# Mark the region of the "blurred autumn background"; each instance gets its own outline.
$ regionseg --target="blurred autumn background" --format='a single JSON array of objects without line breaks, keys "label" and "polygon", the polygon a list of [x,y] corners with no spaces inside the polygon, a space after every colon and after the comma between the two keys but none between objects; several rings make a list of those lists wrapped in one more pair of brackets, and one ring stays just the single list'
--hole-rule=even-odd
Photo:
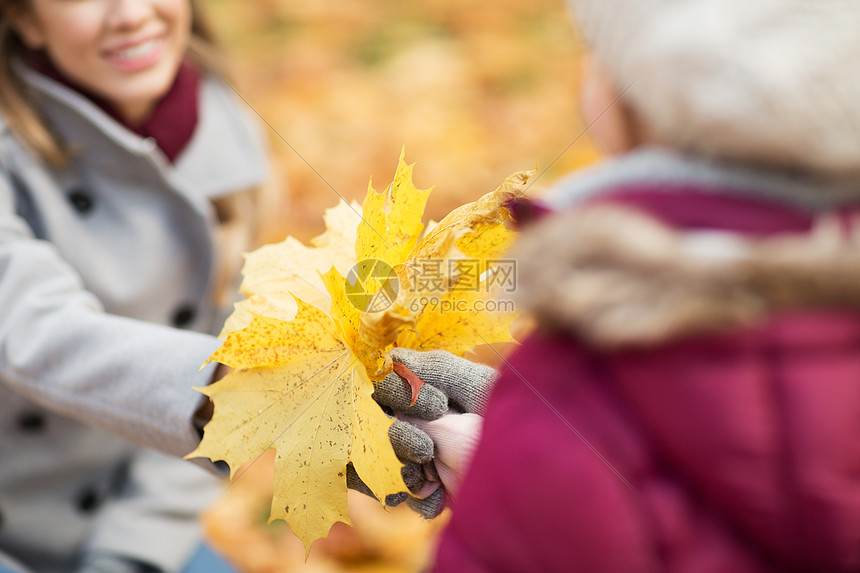
[{"label": "blurred autumn background", "polygon": [[[568,20],[562,0],[417,0],[315,0],[306,3],[283,0],[207,0],[204,5],[229,57],[237,91],[267,124],[274,170],[286,195],[284,205],[272,213],[275,223],[265,237],[278,242],[289,234],[305,240],[323,231],[322,212],[342,198],[362,200],[371,175],[378,190],[391,181],[402,145],[406,146],[408,163],[416,162],[415,181],[420,188],[435,186],[426,217],[439,220],[451,209],[493,190],[510,172],[537,167],[548,170],[535,187],[536,194],[560,176],[594,161],[597,155],[587,137],[574,142],[583,129],[576,110],[581,44]],[[281,521],[267,526],[272,460],[260,460],[239,478],[203,520],[213,545],[240,571],[250,573],[347,571],[400,572],[422,571],[431,561],[434,539],[446,518],[425,522],[401,507],[386,513],[374,502],[357,494],[350,500],[354,529],[338,524],[328,539],[316,542],[306,563],[301,544]]]}]

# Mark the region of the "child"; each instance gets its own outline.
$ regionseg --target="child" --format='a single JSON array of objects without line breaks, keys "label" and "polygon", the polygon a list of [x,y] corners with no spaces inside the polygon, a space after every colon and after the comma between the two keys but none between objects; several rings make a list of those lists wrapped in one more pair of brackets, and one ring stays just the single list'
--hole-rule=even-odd
[{"label": "child", "polygon": [[860,571],[860,260],[856,242],[860,192],[860,78],[851,63],[860,50],[860,5],[844,1],[696,0],[575,0],[573,4],[595,53],[582,104],[587,120],[599,119],[594,134],[615,158],[559,185],[548,201],[554,212],[525,230],[517,250],[520,309],[533,311],[541,326],[504,368],[488,407],[481,441],[453,505],[453,518],[440,543],[438,571],[683,572]]}]

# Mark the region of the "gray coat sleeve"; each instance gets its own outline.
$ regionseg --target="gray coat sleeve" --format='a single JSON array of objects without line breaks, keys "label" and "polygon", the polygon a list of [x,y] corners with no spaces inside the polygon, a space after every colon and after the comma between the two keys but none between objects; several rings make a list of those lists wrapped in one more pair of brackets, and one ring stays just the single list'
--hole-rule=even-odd
[{"label": "gray coat sleeve", "polygon": [[6,177],[0,173],[0,310],[0,382],[47,409],[174,456],[184,455],[196,447],[200,437],[192,423],[192,417],[202,398],[191,386],[205,386],[211,381],[212,367],[198,369],[219,343],[214,337],[108,314],[93,294],[87,291],[75,270],[63,260],[52,244],[35,238],[25,221],[16,214],[14,189]]}]

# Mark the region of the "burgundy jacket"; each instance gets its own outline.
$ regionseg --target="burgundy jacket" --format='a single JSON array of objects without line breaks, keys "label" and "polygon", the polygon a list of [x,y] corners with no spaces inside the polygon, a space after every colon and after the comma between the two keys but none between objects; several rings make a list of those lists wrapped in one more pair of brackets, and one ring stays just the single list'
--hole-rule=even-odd
[{"label": "burgundy jacket", "polygon": [[[860,200],[838,191],[816,196],[813,181],[807,190],[763,176],[710,177],[721,168],[711,166],[691,175],[608,177],[559,207],[569,219],[520,250],[519,282],[531,300],[555,288],[544,303],[530,305],[541,325],[504,367],[486,414],[483,438],[453,506],[453,517],[441,541],[435,570],[447,572],[683,572],[860,571],[860,300],[860,246],[849,245]],[[621,214],[618,226],[581,220],[591,207],[570,212],[571,203],[610,204]],[[836,222],[836,239],[823,248],[809,235],[812,228],[826,213]],[[716,256],[701,244],[716,237],[731,247]],[[565,289],[583,289],[578,299],[564,302]],[[590,288],[604,280],[607,288]]]}]

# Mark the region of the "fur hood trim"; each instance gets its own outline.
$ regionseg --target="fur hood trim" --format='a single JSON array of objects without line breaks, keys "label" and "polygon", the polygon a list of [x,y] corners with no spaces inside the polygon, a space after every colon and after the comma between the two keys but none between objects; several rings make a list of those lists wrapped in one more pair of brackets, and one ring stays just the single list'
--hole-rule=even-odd
[{"label": "fur hood trim", "polygon": [[860,232],[847,232],[836,218],[823,218],[811,233],[782,235],[763,239],[750,238],[731,233],[706,231],[679,232],[631,208],[601,205],[553,215],[528,228],[511,252],[518,262],[518,288],[515,298],[520,309],[533,314],[541,324],[566,330],[599,347],[607,348],[652,346],[687,336],[751,325],[779,311],[804,308],[860,307]]}]

